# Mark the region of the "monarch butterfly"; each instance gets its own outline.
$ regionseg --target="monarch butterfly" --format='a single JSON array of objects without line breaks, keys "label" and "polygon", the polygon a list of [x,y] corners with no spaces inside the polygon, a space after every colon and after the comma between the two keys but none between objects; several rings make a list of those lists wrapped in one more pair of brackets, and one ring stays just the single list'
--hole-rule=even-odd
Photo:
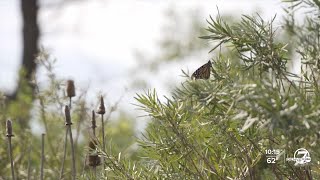
[{"label": "monarch butterfly", "polygon": [[209,79],[210,77],[210,70],[212,66],[212,64],[210,60],[209,59],[208,63],[207,63],[203,65],[199,68],[192,74],[191,78],[200,79]]}]

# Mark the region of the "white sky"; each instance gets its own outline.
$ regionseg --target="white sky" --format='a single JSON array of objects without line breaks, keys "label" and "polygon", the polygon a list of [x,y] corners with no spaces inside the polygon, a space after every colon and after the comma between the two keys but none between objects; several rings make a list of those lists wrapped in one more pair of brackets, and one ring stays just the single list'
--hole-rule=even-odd
[{"label": "white sky", "polygon": [[[182,14],[191,9],[201,9],[201,19],[205,22],[209,15],[216,16],[216,5],[222,14],[228,13],[244,14],[251,14],[257,11],[262,12],[263,17],[270,18],[277,13],[280,21],[282,12],[280,0],[227,0],[160,0],[90,0],[79,3],[71,3],[59,10],[46,8],[42,8],[40,12],[40,22],[42,35],[41,43],[58,61],[56,68],[57,74],[62,77],[72,77],[78,85],[85,89],[89,84],[92,94],[101,91],[107,93],[107,98],[112,102],[116,101],[123,93],[125,88],[130,84],[130,76],[129,69],[137,65],[133,50],[138,49],[152,54],[158,51],[156,43],[162,36],[161,29],[165,21],[164,13],[169,7],[173,7]],[[14,89],[21,57],[21,28],[20,5],[18,0],[0,0],[0,7],[0,90],[9,91]],[[160,74],[165,75],[153,80],[151,88],[155,88],[162,94],[169,95],[164,86],[169,73],[172,82],[180,82],[181,69],[194,69],[191,64],[199,66],[208,60],[194,59],[185,63],[181,61],[169,70]],[[122,109],[135,113],[134,106],[128,103],[134,103],[133,99],[135,92],[128,92],[121,104]],[[211,57],[205,53],[204,57]]]}]

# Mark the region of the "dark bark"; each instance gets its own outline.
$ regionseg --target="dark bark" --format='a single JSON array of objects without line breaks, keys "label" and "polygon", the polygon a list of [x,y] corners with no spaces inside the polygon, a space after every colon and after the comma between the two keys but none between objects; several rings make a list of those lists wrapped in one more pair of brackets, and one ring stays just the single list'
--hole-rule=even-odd
[{"label": "dark bark", "polygon": [[25,68],[26,73],[24,77],[28,80],[31,80],[33,73],[35,73],[36,68],[36,64],[34,60],[38,52],[39,27],[38,26],[37,20],[38,14],[38,4],[37,0],[21,0],[21,6],[23,21],[23,54],[22,67]]},{"label": "dark bark", "polygon": [[[34,93],[34,87],[31,82],[36,71],[37,66],[35,62],[35,59],[38,52],[38,42],[40,33],[39,32],[39,28],[37,20],[38,20],[38,0],[20,0],[21,8],[23,28],[22,34],[23,38],[23,49],[21,69],[23,73],[19,75],[19,79],[17,88],[11,96],[10,98],[11,100],[16,99],[17,94],[21,91],[22,84],[27,84],[31,88],[31,92]],[[26,81],[28,83],[22,83]]]}]

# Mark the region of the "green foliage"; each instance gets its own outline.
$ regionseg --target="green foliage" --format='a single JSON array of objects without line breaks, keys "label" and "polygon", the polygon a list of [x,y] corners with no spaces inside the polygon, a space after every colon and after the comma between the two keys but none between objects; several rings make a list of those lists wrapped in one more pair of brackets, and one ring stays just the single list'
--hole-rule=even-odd
[{"label": "green foliage", "polygon": [[[13,125],[13,132],[12,143],[16,177],[23,179],[39,179],[40,175],[41,138],[38,134],[45,132],[45,152],[44,175],[46,179],[55,179],[59,176],[64,152],[65,124],[63,108],[66,104],[70,104],[65,92],[65,79],[58,79],[54,71],[56,60],[51,58],[43,49],[36,60],[40,68],[44,70],[47,76],[44,84],[35,78],[33,83],[36,90],[33,103],[31,100],[31,94],[27,83],[23,83],[15,101],[7,102],[5,97],[1,93],[0,104],[0,108],[2,127],[0,131],[2,135],[0,139],[2,146],[0,149],[1,162],[0,160],[0,179],[10,179],[11,175],[10,166],[10,162],[8,154],[8,142],[6,136],[5,123],[6,119],[12,119]],[[87,90],[83,91],[77,91],[77,96],[72,99],[71,119],[73,123],[72,128],[74,138],[76,161],[77,177],[94,179],[96,177],[92,168],[85,164],[88,153],[88,141],[93,138],[90,126],[91,117],[90,110],[95,109],[87,100]],[[117,103],[106,109],[110,111],[107,113],[108,120],[105,126],[107,133],[108,146],[112,147],[109,152],[118,153],[122,151],[123,156],[130,158],[134,158],[136,149],[130,147],[134,142],[135,130],[133,121],[123,113],[118,120],[109,121],[111,115],[117,107]],[[64,167],[64,179],[71,179],[71,156],[70,143],[67,144],[67,156]],[[101,124],[100,117],[97,116],[97,127],[96,132],[99,140],[101,136]],[[97,166],[97,176],[101,177],[103,174],[103,167]]]},{"label": "green foliage", "polygon": [[[169,97],[159,98],[155,89],[144,94],[136,94],[137,105],[151,120],[141,137],[136,142],[133,122],[126,115],[121,115],[118,121],[108,121],[115,107],[111,107],[107,119],[106,135],[107,143],[106,150],[102,147],[100,129],[97,129],[97,138],[82,125],[88,126],[88,112],[91,108],[86,101],[86,92],[81,93],[73,100],[72,111],[73,130],[77,132],[75,138],[78,179],[251,179],[320,179],[319,138],[320,127],[319,112],[320,103],[319,92],[319,46],[320,42],[319,33],[320,22],[317,14],[320,10],[318,1],[292,1],[286,12],[295,12],[303,4],[312,10],[302,26],[295,24],[295,16],[288,16],[285,22],[283,31],[273,28],[275,17],[268,21],[263,20],[259,15],[252,16],[244,15],[239,22],[230,24],[218,15],[215,19],[211,17],[208,21],[207,35],[201,37],[214,43],[212,50],[218,54],[212,60],[212,77],[207,80],[193,80],[189,78],[175,89]],[[35,81],[37,92],[34,104],[35,118],[39,124],[44,126],[46,133],[46,154],[45,177],[54,179],[59,172],[63,153],[64,123],[61,109],[68,101],[64,93],[63,80],[57,79],[53,71],[53,63],[46,53],[39,57],[39,63],[47,69],[49,87],[43,88]],[[25,178],[30,171],[33,179],[37,179],[40,173],[38,168],[29,167],[40,167],[40,138],[30,132],[29,128],[23,129],[18,126],[13,132],[18,136],[13,138],[14,155],[21,154],[15,158],[15,169],[19,177]],[[7,107],[0,97],[1,115],[2,122],[9,117],[17,118],[17,111],[30,102],[27,96],[21,95],[17,103]],[[298,148],[305,148],[310,152],[312,161],[304,166],[295,166],[293,162],[281,161],[282,158],[291,157]],[[103,157],[104,166],[94,168],[83,165],[90,153]],[[266,149],[278,149],[285,153],[279,154],[279,160],[272,164],[267,164]],[[0,162],[0,173],[3,178],[10,177],[8,158]],[[289,68],[288,63],[296,61],[293,57],[301,58],[300,74]],[[71,162],[68,149],[65,176],[66,180],[71,177]],[[88,148],[87,140],[99,139],[92,150]],[[7,157],[5,148],[0,148],[0,157]],[[285,34],[290,40],[277,37],[278,32]],[[5,144],[7,140],[2,135],[0,143]],[[231,49],[232,53],[223,53],[225,48]],[[80,140],[80,135],[85,135],[84,140]],[[174,53],[167,56],[175,57]],[[99,122],[100,116],[95,118]],[[1,128],[2,134],[6,133]]]},{"label": "green foliage", "polygon": [[[292,48],[297,48],[302,59],[301,74],[292,71],[287,67],[291,56],[286,49],[287,43],[282,39],[277,38],[273,23],[275,18],[268,22],[264,21],[260,16],[250,16],[244,15],[240,22],[230,25],[219,16],[214,20],[211,16],[208,22],[208,34],[202,38],[217,42],[212,51],[221,46],[231,48],[238,53],[239,63],[226,55],[219,54],[214,60],[212,71],[213,77],[209,80],[188,80],[175,90],[170,98],[166,97],[161,101],[155,90],[137,96],[138,105],[152,120],[140,141],[142,159],[137,162],[138,166],[136,173],[140,173],[142,177],[148,177],[152,174],[161,179],[248,179],[271,179],[275,177],[279,179],[320,179],[319,164],[319,128],[318,109],[320,103],[317,96],[319,91],[318,84],[319,72],[318,63],[307,63],[318,59],[317,49],[319,42],[318,34],[319,28],[312,28],[319,24],[317,19],[307,18],[309,25],[300,27],[304,31],[308,32],[306,36],[301,33],[293,35],[297,41]],[[305,166],[295,166],[294,163],[278,160],[276,164],[267,164],[265,149],[280,149],[288,155],[280,154],[281,158],[290,157],[300,147],[306,148],[311,154],[312,162]],[[126,169],[126,173],[133,170]]]},{"label": "green foliage", "polygon": [[130,159],[134,159],[136,158],[135,145],[135,131],[134,127],[135,127],[134,123],[131,118],[127,116],[123,113],[117,120],[118,121],[113,121],[108,123],[106,129],[107,143],[107,148],[109,152],[117,153],[121,152],[123,157],[124,156]]}]

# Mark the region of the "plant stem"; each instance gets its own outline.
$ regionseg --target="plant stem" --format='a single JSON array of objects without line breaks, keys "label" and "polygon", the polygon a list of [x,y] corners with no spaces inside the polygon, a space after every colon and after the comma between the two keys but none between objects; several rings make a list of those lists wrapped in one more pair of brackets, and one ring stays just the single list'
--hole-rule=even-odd
[{"label": "plant stem", "polygon": [[105,135],[104,126],[103,113],[101,116],[102,130],[102,139],[103,147],[103,151],[105,151]]},{"label": "plant stem", "polygon": [[41,154],[41,162],[40,175],[40,179],[43,180],[44,172],[43,173],[44,163],[44,140],[45,142],[44,138],[45,134],[42,134],[42,139]]},{"label": "plant stem", "polygon": [[72,98],[73,97],[69,97],[69,107],[71,111]]},{"label": "plant stem", "polygon": [[69,129],[70,141],[71,145],[72,161],[72,176],[73,178],[71,179],[75,180],[76,178],[76,171],[75,158],[75,154],[73,140],[72,134],[71,125],[68,125]]},{"label": "plant stem", "polygon": [[30,170],[31,166],[31,154],[30,156],[31,152],[31,145],[29,146],[28,155],[28,160],[27,175],[27,180],[30,180],[30,172],[31,168]]},{"label": "plant stem", "polygon": [[[104,123],[103,114],[101,114],[101,123],[102,137],[102,149],[104,153],[105,151],[105,138]],[[105,165],[104,161],[103,160],[104,170],[106,168]]]},{"label": "plant stem", "polygon": [[12,149],[11,138],[12,137],[8,136],[8,140],[9,148],[8,146],[9,150],[9,156],[11,165],[11,169],[12,179],[15,180],[14,168],[13,161]]},{"label": "plant stem", "polygon": [[[67,143],[69,128],[69,126],[67,126],[65,135],[64,146],[64,151],[62,163],[60,171],[60,178],[58,179],[62,179],[63,177],[64,172],[64,168],[66,156]],[[71,110],[72,99],[71,95],[69,98],[69,107]],[[70,129],[71,131],[71,126]]]},{"label": "plant stem", "polygon": [[66,128],[65,138],[64,145],[64,151],[62,163],[60,173],[60,178],[58,179],[62,179],[64,172],[64,165],[66,157],[67,142],[68,132],[69,128]]}]

